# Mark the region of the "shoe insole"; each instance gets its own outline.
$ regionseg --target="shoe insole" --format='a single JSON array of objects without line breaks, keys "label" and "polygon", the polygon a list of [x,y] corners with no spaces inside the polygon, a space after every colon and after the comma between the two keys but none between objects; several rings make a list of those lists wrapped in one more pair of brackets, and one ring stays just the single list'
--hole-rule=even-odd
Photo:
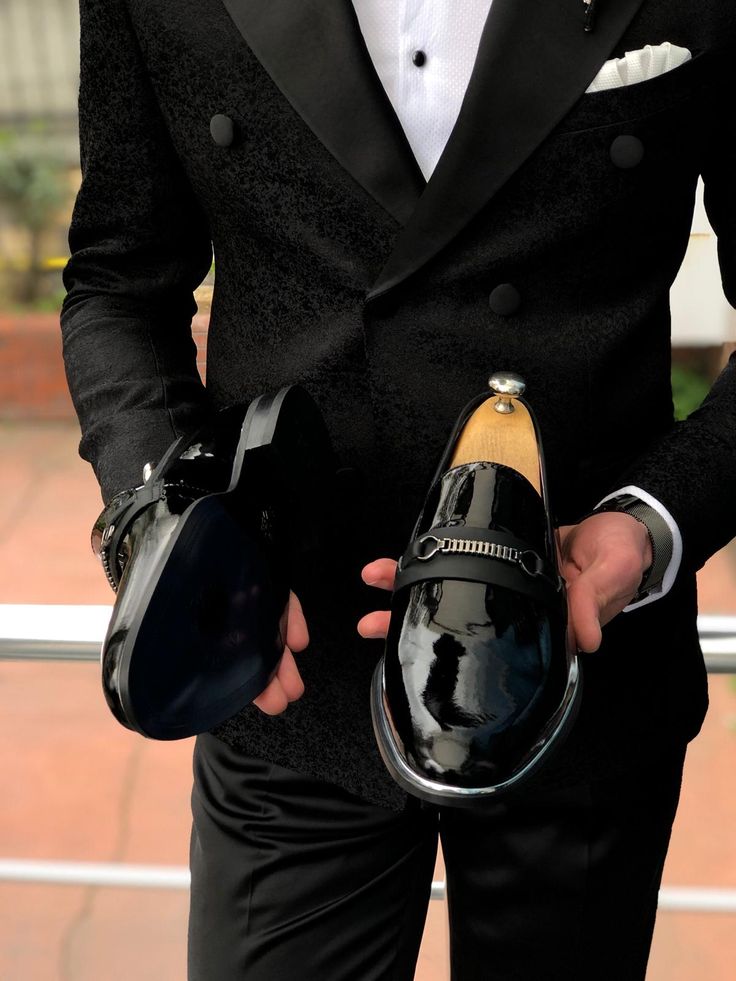
[{"label": "shoe insole", "polygon": [[498,412],[495,408],[500,396],[492,396],[480,405],[467,420],[457,440],[450,466],[474,462],[496,462],[509,467],[521,473],[541,495],[541,488],[538,446],[533,423],[526,406],[516,400],[512,400],[514,411],[509,413]]}]

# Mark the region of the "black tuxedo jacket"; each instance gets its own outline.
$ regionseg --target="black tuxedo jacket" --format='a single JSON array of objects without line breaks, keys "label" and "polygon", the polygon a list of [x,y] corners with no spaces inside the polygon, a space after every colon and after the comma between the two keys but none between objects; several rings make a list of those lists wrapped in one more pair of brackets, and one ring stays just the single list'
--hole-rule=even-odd
[{"label": "black tuxedo jacket", "polygon": [[[81,0],[80,144],[83,179],[73,213],[61,322],[67,377],[82,429],[80,455],[92,463],[104,497],[140,481],[142,465],[212,409],[299,381],[320,403],[346,470],[336,547],[323,582],[297,576],[311,627],[312,647],[299,658],[307,694],[275,720],[250,707],[216,731],[223,739],[283,764],[324,776],[372,799],[401,805],[372,745],[367,684],[381,645],[357,637],[355,618],[386,599],[358,585],[361,561],[402,550],[456,413],[497,368],[521,372],[541,422],[557,521],[573,522],[606,492],[631,482],[665,503],[683,531],[684,555],[678,580],[669,595],[608,624],[601,652],[585,659],[587,690],[575,765],[632,766],[651,743],[691,738],[702,722],[707,691],[696,631],[695,570],[736,533],[736,362],[726,367],[701,407],[685,423],[672,421],[668,292],[686,250],[697,178],[703,174],[709,216],[718,234],[724,289],[736,304],[736,12],[721,0],[597,0],[596,30],[586,34],[581,0],[494,0],[456,128],[429,182],[425,183],[367,53],[349,0]],[[693,60],[665,74],[635,85],[588,94],[584,91],[605,60],[664,40],[690,49]],[[198,376],[190,330],[194,291],[210,267],[214,247],[216,278],[208,340],[206,389]]]}]

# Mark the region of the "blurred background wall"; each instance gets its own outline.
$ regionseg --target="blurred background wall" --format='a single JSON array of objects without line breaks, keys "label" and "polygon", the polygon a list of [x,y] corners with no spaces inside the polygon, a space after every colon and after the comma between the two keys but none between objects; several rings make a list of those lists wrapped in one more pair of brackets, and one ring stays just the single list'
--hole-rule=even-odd
[{"label": "blurred background wall", "polygon": [[[79,15],[77,0],[1,0],[0,5],[0,137],[3,154],[0,166],[0,198],[4,213],[0,246],[4,271],[12,270],[16,275],[4,276],[4,293],[12,299],[31,300],[58,290],[58,276],[53,276],[49,260],[66,254],[67,203],[77,184],[78,158],[77,116]],[[23,286],[19,268],[33,259],[35,263],[31,271],[39,280]]]},{"label": "blurred background wall", "polygon": [[78,80],[78,45],[79,23],[78,0],[3,0],[0,4],[0,38],[2,42],[0,62],[0,122],[3,126],[20,127],[31,121],[41,120],[47,125],[56,147],[70,166],[77,160],[76,133],[76,107]]}]

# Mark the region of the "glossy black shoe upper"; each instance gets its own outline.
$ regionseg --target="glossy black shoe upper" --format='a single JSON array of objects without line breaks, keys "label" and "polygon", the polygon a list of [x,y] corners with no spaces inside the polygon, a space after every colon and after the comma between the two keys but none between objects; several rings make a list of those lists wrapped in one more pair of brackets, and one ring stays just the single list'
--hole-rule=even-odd
[{"label": "glossy black shoe upper", "polygon": [[[113,613],[102,651],[103,689],[112,712],[122,724],[157,739],[182,738],[209,729],[235,714],[265,688],[283,653],[292,559],[300,544],[294,523],[299,511],[289,487],[307,501],[317,493],[316,480],[326,478],[335,460],[317,407],[303,390],[292,387],[271,398],[264,396],[247,406],[234,406],[222,412],[214,423],[174,443],[121,517],[119,561],[123,569]],[[297,463],[309,456],[301,480],[285,480],[284,465]]]},{"label": "glossy black shoe upper", "polygon": [[464,422],[485,397],[466,406],[451,439],[397,572],[383,665],[374,678],[372,709],[380,749],[391,774],[410,792],[436,803],[465,804],[501,793],[529,778],[559,741],[574,717],[580,693],[576,658],[565,651],[566,595],[558,574],[552,523],[543,498],[522,474],[494,461],[447,466],[452,448]]}]

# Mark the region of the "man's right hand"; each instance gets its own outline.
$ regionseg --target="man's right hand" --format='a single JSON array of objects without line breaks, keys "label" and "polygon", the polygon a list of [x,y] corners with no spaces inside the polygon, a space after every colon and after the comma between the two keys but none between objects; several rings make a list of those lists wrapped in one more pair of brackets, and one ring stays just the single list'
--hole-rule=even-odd
[{"label": "man's right hand", "polygon": [[289,601],[286,637],[286,645],[275,675],[260,695],[252,701],[260,710],[269,715],[279,714],[285,710],[289,703],[301,697],[305,689],[293,653],[303,651],[308,644],[309,638],[307,626],[300,602],[296,595],[291,591]]}]

